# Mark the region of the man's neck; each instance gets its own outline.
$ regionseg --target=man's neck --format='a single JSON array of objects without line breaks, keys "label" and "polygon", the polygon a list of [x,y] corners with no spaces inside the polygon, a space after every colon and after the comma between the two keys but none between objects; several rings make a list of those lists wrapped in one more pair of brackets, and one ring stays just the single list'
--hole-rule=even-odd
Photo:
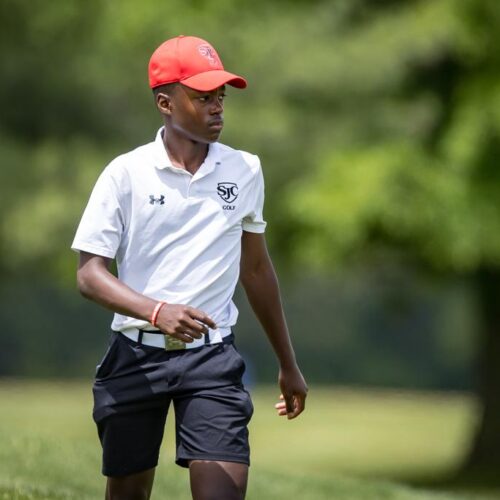
[{"label": "man's neck", "polygon": [[185,138],[180,137],[171,131],[167,134],[165,129],[163,136],[163,142],[167,153],[173,165],[189,172],[194,175],[203,163],[208,153],[209,145],[205,143],[198,142]]}]

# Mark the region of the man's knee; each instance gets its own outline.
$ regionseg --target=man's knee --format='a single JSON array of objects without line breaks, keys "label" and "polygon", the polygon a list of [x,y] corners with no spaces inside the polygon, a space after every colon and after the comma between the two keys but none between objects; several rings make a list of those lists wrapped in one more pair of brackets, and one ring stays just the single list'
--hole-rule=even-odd
[{"label": "man's knee", "polygon": [[108,477],[105,500],[149,500],[151,493],[154,477],[155,468],[128,476],[120,477]]},{"label": "man's knee", "polygon": [[248,465],[239,463],[212,461],[195,460],[190,462],[190,474],[191,488],[194,500],[242,500],[245,498],[248,475]]},{"label": "man's knee", "polygon": [[143,490],[136,490],[138,491],[121,492],[117,493],[111,492],[106,496],[106,500],[149,500],[150,495],[147,491]]},{"label": "man's knee", "polygon": [[125,491],[116,491],[112,489],[108,491],[106,496],[106,500],[149,500],[150,496],[150,492],[145,488],[138,488]]}]

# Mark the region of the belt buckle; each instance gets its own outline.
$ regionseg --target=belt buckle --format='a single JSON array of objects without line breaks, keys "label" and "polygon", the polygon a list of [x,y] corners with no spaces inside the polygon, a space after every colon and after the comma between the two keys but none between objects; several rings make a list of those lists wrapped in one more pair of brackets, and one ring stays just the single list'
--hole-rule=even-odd
[{"label": "belt buckle", "polygon": [[181,350],[186,349],[186,343],[182,341],[171,336],[167,334],[166,336],[165,334],[165,351]]}]

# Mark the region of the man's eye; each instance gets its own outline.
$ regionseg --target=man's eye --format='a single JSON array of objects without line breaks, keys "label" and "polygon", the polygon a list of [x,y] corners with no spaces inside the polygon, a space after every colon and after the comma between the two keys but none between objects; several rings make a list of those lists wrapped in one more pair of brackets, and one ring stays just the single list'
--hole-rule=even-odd
[{"label": "man's eye", "polygon": [[227,95],[226,94],[222,94],[220,95],[219,96],[219,100],[222,101],[226,98]]},{"label": "man's eye", "polygon": [[200,99],[199,100],[202,102],[207,102],[209,98],[209,96],[202,96],[198,98]]}]

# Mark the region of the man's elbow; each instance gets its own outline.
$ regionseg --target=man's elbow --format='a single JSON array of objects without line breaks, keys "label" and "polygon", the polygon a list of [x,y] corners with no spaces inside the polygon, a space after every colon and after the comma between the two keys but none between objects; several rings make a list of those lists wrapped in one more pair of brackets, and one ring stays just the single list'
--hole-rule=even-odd
[{"label": "man's elbow", "polygon": [[240,281],[244,287],[253,283],[258,280],[262,273],[262,268],[255,266],[257,267],[246,267],[240,269]]},{"label": "man's elbow", "polygon": [[240,281],[243,287],[247,290],[251,288],[257,287],[261,285],[266,286],[276,281],[276,276],[272,267],[273,266],[259,266],[251,269],[241,270],[240,275]]},{"label": "man's elbow", "polygon": [[77,287],[81,295],[87,299],[92,299],[93,295],[93,290],[94,290],[92,277],[89,274],[87,270],[83,269],[79,269],[77,272]]}]

